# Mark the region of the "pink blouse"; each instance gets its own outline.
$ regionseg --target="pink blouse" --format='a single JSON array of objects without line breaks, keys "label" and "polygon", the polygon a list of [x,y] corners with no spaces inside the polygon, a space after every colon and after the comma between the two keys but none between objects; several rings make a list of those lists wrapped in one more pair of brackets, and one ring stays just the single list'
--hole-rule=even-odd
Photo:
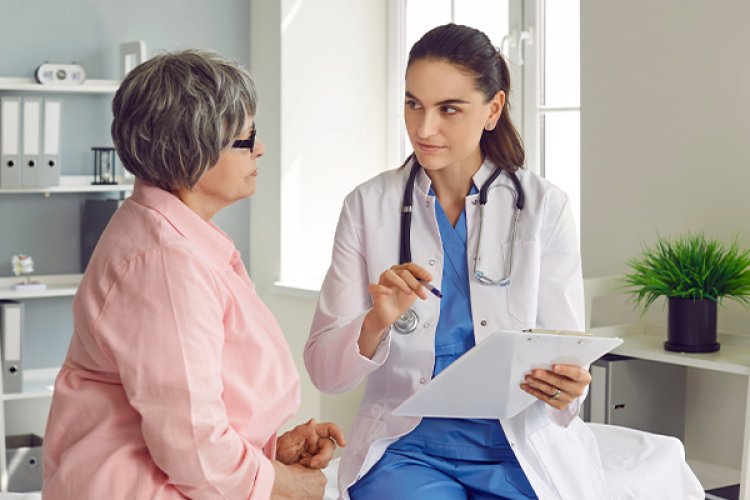
[{"label": "pink blouse", "polygon": [[66,359],[57,379],[44,441],[44,499],[88,499],[268,499],[275,477],[270,460],[275,454],[276,431],[299,407],[299,376],[279,325],[257,295],[233,242],[212,223],[207,223],[171,193],[138,181],[133,194],[115,214],[101,238],[73,302],[74,332]]}]

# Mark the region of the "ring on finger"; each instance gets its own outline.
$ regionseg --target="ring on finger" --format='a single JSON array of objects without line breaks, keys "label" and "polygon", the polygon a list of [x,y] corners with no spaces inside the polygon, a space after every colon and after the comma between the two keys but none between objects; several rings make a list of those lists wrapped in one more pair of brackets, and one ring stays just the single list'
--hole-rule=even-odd
[{"label": "ring on finger", "polygon": [[551,394],[551,398],[555,400],[559,399],[560,393],[561,395],[561,390],[560,388],[556,388],[553,394],[552,396]]}]

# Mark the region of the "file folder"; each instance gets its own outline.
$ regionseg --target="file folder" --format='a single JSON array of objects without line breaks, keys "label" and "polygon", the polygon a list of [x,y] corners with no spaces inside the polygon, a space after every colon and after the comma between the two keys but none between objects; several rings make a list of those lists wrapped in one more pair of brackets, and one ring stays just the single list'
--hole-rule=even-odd
[{"label": "file folder", "polygon": [[59,185],[61,169],[60,162],[60,139],[62,104],[62,99],[58,98],[45,98],[43,108],[43,152],[41,165],[39,166],[38,185],[42,187],[54,186]]},{"label": "file folder", "polygon": [[21,356],[23,333],[23,304],[14,302],[0,302],[0,353],[2,360],[2,376],[3,392],[8,393],[21,392],[23,388]]},{"label": "file folder", "polygon": [[23,187],[39,187],[39,171],[41,157],[40,132],[40,128],[42,105],[42,99],[34,97],[32,98],[24,98],[22,101],[22,128],[23,134],[21,142],[22,144],[22,163],[21,182]]},{"label": "file folder", "polygon": [[500,331],[490,335],[464,354],[420,390],[407,399],[393,411],[393,415],[410,416],[465,418],[511,418],[539,399],[521,390],[520,385],[531,370],[537,368],[550,369],[555,364],[568,364],[586,366],[622,343],[621,338],[598,337],[582,334],[539,333],[518,331]]},{"label": "file folder", "polygon": [[20,135],[21,97],[7,96],[0,98],[0,187],[7,188],[21,187],[20,141]]}]

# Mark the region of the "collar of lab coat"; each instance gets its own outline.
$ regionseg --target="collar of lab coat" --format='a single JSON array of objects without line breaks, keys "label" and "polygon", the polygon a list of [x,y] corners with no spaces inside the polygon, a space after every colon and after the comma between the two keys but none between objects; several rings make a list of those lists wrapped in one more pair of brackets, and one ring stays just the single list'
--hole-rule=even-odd
[{"label": "collar of lab coat", "polygon": [[[484,161],[473,177],[473,184],[479,189],[494,171],[496,167],[488,158]],[[434,196],[429,194],[431,184],[431,180],[424,169],[421,169],[415,180],[415,193],[424,198]],[[510,178],[506,175],[500,175],[495,180],[492,185],[511,184]],[[412,160],[404,170],[405,179],[407,178],[414,162]],[[477,194],[469,196],[479,196]]]},{"label": "collar of lab coat", "polygon": [[211,221],[206,221],[174,195],[167,191],[136,178],[134,189],[130,199],[135,202],[153,209],[163,216],[170,225],[190,243],[192,248],[206,256],[209,261],[232,263],[234,254],[237,253],[234,243],[218,226]]}]

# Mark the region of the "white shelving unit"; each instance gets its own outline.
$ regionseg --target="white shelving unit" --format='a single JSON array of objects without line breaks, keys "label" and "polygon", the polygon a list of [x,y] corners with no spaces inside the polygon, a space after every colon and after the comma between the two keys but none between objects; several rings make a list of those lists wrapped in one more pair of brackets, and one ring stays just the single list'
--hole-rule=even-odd
[{"label": "white shelving unit", "polygon": [[45,368],[39,369],[25,370],[23,374],[23,391],[19,393],[2,393],[2,400],[7,401],[28,399],[32,399],[51,396],[53,392],[54,381],[60,368]]},{"label": "white shelving unit", "polygon": [[[0,491],[7,491],[8,480],[5,447],[6,424],[5,419],[6,403],[52,397],[55,377],[59,371],[59,367],[39,369],[28,369],[23,371],[23,391],[16,393],[4,393],[1,375],[0,378]],[[34,276],[34,280],[45,283],[48,287],[43,290],[15,290],[11,287],[21,279],[13,277],[0,278],[0,300],[28,301],[36,299],[73,296],[76,292],[82,278],[82,274],[70,274],[68,275],[44,275]]]},{"label": "white shelving unit", "polygon": [[100,80],[92,79],[86,80],[82,85],[42,85],[31,78],[15,77],[0,77],[0,90],[18,91],[27,92],[61,93],[98,94],[114,94],[119,86],[120,81],[116,80]]},{"label": "white shelving unit", "polygon": [[46,290],[15,290],[12,288],[14,284],[22,281],[21,278],[9,277],[0,278],[0,300],[14,300],[12,301],[46,298],[74,296],[83,274],[70,274],[68,275],[46,275],[34,276],[34,281],[39,281],[47,285]]},{"label": "white shelving unit", "polygon": [[[40,369],[27,369],[23,371],[23,391],[18,393],[4,393],[0,375],[0,448],[0,492],[7,492],[8,480],[5,440],[6,432],[28,432],[34,429],[42,429],[59,366]],[[9,195],[41,195],[46,198],[55,195],[90,193],[119,193],[121,198],[125,196],[133,190],[133,179],[117,178],[118,184],[110,185],[91,185],[92,177],[88,175],[61,175],[59,185],[48,187],[18,188],[0,188],[0,196]],[[30,78],[0,77],[0,92],[41,93],[54,95],[67,94],[113,95],[119,87],[120,82],[116,80],[103,80],[89,79],[82,84],[73,86],[43,85]],[[82,277],[81,273],[61,275],[34,276],[35,280],[43,282],[48,286],[45,290],[13,290],[12,285],[20,280],[14,277],[0,277],[0,300],[25,301],[58,297],[72,297],[76,292]],[[24,416],[28,413],[29,419],[17,422],[19,408]]]},{"label": "white shelving unit", "polygon": [[[666,330],[664,326],[642,322],[636,324],[607,326],[588,329],[590,333],[601,336],[620,337],[625,341],[612,353],[624,356],[692,368],[742,376],[746,379],[745,393],[732,396],[745,398],[744,433],[740,437],[742,444],[742,459],[739,468],[730,467],[688,458],[688,461],[704,488],[709,489],[740,483],[740,499],[750,500],[750,338],[742,335],[719,334],[720,350],[712,353],[681,353],[665,351],[663,345],[666,338]],[[690,450],[686,450],[689,458]]]},{"label": "white shelving unit", "polygon": [[24,188],[0,188],[0,194],[41,194],[47,197],[53,194],[88,193],[98,193],[113,192],[125,193],[132,192],[133,188],[133,180],[128,178],[117,177],[117,184],[107,185],[95,185],[91,184],[91,176],[86,175],[80,176],[78,175],[60,176],[60,185],[56,186]]}]

